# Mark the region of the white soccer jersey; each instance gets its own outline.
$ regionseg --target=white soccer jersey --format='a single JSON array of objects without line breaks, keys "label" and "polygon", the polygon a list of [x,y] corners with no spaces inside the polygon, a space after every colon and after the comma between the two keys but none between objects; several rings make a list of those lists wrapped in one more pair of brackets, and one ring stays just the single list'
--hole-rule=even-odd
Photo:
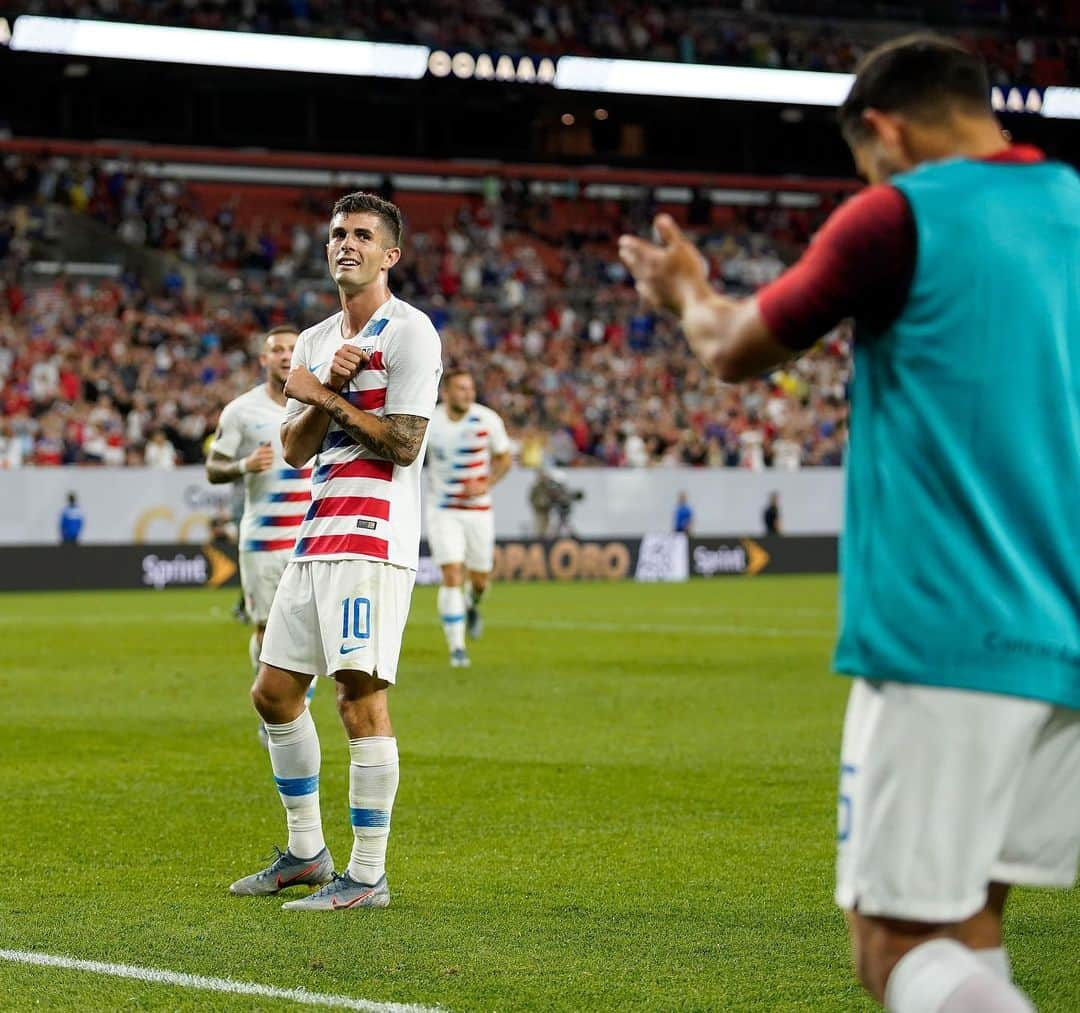
[{"label": "white soccer jersey", "polygon": [[[361,558],[417,569],[420,528],[420,478],[424,449],[410,466],[402,467],[380,457],[356,442],[333,421],[314,463],[311,506],[297,542],[294,558],[298,561]],[[366,367],[356,374],[341,394],[352,404],[381,417],[394,414],[430,418],[434,411],[441,372],[441,340],[428,315],[392,295],[374,314],[361,333],[348,342],[371,355]],[[342,344],[342,312],[300,333],[293,355],[293,366],[305,366],[325,383],[334,353]],[[286,420],[297,417],[307,406],[290,398],[286,408]]]},{"label": "white soccer jersey", "polygon": [[311,500],[310,482],[312,470],[310,466],[299,469],[290,468],[284,460],[280,434],[285,409],[272,399],[264,383],[231,401],[223,410],[210,450],[236,460],[246,457],[264,443],[270,445],[274,452],[273,464],[267,471],[244,474],[245,502],[240,527],[240,551],[247,552],[292,550]]},{"label": "white soccer jersey", "polygon": [[509,452],[510,442],[503,423],[497,412],[475,402],[459,420],[451,420],[444,403],[438,405],[429,425],[427,458],[429,499],[431,506],[442,509],[473,510],[491,510],[492,501],[490,493],[470,497],[462,491],[466,479],[491,478],[491,457]]}]

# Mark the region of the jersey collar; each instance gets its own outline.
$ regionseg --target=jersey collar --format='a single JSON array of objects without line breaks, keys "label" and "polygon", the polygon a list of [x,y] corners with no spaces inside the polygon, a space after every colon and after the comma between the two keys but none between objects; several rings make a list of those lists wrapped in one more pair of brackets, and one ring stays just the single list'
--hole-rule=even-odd
[{"label": "jersey collar", "polygon": [[1042,150],[1032,145],[1019,144],[1017,145],[1010,145],[1002,150],[984,158],[983,161],[995,163],[1033,163],[1045,161],[1046,157]]}]

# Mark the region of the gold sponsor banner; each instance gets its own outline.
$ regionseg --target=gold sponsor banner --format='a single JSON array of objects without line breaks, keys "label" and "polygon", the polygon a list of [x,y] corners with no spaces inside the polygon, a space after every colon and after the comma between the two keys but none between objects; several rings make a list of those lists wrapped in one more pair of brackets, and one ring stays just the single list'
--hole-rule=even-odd
[{"label": "gold sponsor banner", "polygon": [[503,541],[496,545],[493,575],[495,579],[507,581],[526,581],[623,580],[632,576],[634,559],[629,543],[622,541],[582,541],[571,538],[562,538],[553,542],[535,541]]}]

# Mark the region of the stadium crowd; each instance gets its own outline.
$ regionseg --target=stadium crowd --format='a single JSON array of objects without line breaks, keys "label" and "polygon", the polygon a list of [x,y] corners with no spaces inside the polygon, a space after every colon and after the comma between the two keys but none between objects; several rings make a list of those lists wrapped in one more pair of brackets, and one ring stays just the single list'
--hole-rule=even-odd
[{"label": "stadium crowd", "polygon": [[[307,325],[337,310],[323,260],[325,206],[316,200],[309,220],[281,231],[258,221],[240,222],[228,207],[203,208],[182,183],[152,179],[136,169],[9,156],[0,179],[0,255],[8,265],[0,308],[0,466],[76,464],[144,464],[161,467],[200,461],[223,404],[258,381],[258,333],[285,320]],[[840,331],[788,370],[735,389],[705,376],[670,322],[643,311],[613,247],[617,232],[649,220],[649,203],[611,204],[607,217],[580,231],[555,230],[545,206],[512,193],[463,204],[443,229],[412,234],[393,280],[396,292],[428,311],[443,334],[447,363],[474,370],[483,399],[506,417],[522,464],[645,466],[661,464],[789,468],[840,463],[846,436],[849,337]],[[98,217],[125,240],[169,252],[172,265],[155,285],[132,276],[32,283],[19,268],[35,240],[47,239],[50,206]],[[696,229],[715,276],[731,291],[750,291],[776,276],[804,245],[822,213],[770,208],[714,208]]]},{"label": "stadium crowd", "polygon": [[[229,3],[224,0],[32,0],[23,6],[26,12],[201,28],[313,35],[418,43],[435,47],[549,55],[571,54],[826,71],[851,71],[860,57],[882,39],[872,6],[822,0],[811,4],[771,0],[730,0],[717,3],[663,4],[646,0],[498,0],[465,4],[451,0],[422,0],[402,6],[366,0],[305,0]],[[960,0],[955,14],[988,27],[964,38],[988,60],[997,83],[1074,84],[1080,81],[1080,40],[1074,31],[1055,30],[1049,4]],[[941,11],[941,5],[910,5],[905,16],[915,27]],[[880,12],[896,31],[897,8],[895,4]],[[813,14],[814,18],[792,18],[790,14]],[[839,20],[857,13],[859,20]]]}]

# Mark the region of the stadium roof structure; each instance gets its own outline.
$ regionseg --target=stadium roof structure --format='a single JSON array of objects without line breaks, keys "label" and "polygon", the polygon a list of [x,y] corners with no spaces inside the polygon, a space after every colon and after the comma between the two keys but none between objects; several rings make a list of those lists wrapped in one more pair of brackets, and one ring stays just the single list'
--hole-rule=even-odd
[{"label": "stadium roof structure", "polygon": [[[451,77],[521,84],[549,85],[561,91],[834,107],[841,104],[855,78],[850,74],[810,71],[603,58],[564,55],[556,58],[500,53],[449,52],[419,45],[250,33],[24,15],[16,19],[9,43],[12,50],[76,57],[131,60],[289,72],[413,80]],[[1080,89],[1051,86],[1044,89],[1009,86],[995,89],[994,105],[1002,110],[1040,114],[1052,118],[1080,119]]]}]

